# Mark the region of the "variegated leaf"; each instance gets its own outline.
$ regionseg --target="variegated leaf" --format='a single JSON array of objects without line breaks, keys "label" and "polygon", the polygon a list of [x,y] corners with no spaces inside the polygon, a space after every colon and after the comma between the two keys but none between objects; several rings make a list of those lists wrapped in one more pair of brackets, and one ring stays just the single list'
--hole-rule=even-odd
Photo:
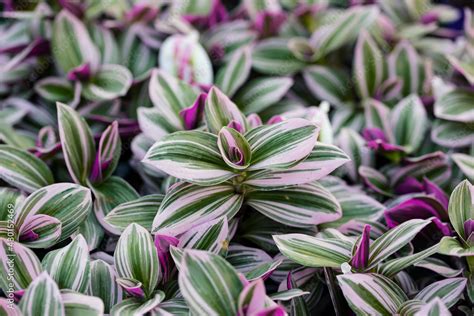
[{"label": "variegated leaf", "polygon": [[134,223],[129,225],[121,235],[116,247],[114,255],[115,268],[119,277],[135,280],[141,283],[146,297],[151,297],[160,277],[160,269],[157,251],[151,235],[146,229],[139,225]]},{"label": "variegated leaf", "polygon": [[351,161],[345,164],[344,168],[347,172],[351,180],[355,181],[359,178],[358,171],[360,166],[369,166],[373,164],[374,158],[373,152],[368,149],[365,145],[364,139],[357,133],[353,129],[347,128],[343,128],[339,134],[338,141],[338,145],[349,157]]},{"label": "variegated leaf", "polygon": [[415,316],[451,316],[451,314],[448,308],[442,300],[438,298],[434,298],[429,302],[423,305],[414,315]]},{"label": "variegated leaf", "polygon": [[86,295],[72,291],[66,290],[61,290],[61,298],[64,305],[65,313],[67,315],[77,315],[98,316],[102,316],[104,313],[104,304],[100,298]]},{"label": "variegated leaf", "polygon": [[224,216],[229,220],[238,212],[243,202],[243,196],[235,193],[234,187],[230,185],[222,185],[210,187],[202,187],[182,182],[172,187],[161,204],[153,223],[153,232],[158,232],[162,234],[175,236],[179,234],[183,233],[196,226]]},{"label": "variegated leaf", "polygon": [[111,210],[103,220],[116,229],[122,232],[132,221],[151,231],[153,220],[157,213],[164,196],[160,194],[153,194],[144,196],[132,201],[120,204]]},{"label": "variegated leaf", "polygon": [[474,256],[474,246],[467,247],[461,242],[454,237],[443,237],[443,238],[440,243],[439,250],[440,253],[446,255],[460,257],[467,257]]},{"label": "variegated leaf", "polygon": [[261,112],[273,104],[277,103],[288,91],[293,84],[293,79],[289,77],[271,77],[269,78],[260,78],[252,80],[245,84],[235,96],[235,101],[244,114],[257,113]]},{"label": "variegated leaf", "polygon": [[201,250],[205,250],[214,253],[219,254],[222,248],[226,248],[227,240],[229,231],[227,219],[224,217],[206,222],[187,231],[182,235],[180,236],[178,246],[180,248]]},{"label": "variegated leaf", "polygon": [[257,71],[264,74],[282,76],[291,75],[303,69],[306,64],[295,57],[288,47],[288,39],[280,38],[271,38],[260,41],[253,50],[252,55],[252,67]]},{"label": "variegated leaf", "polygon": [[419,292],[414,298],[427,303],[437,297],[449,308],[453,306],[461,297],[464,290],[466,286],[467,280],[466,278],[451,278],[432,283]]},{"label": "variegated leaf", "polygon": [[87,217],[92,208],[92,200],[90,190],[82,186],[70,183],[57,183],[42,188],[32,193],[23,203],[19,208],[16,221],[17,225],[20,227],[28,222],[34,216],[41,214],[56,218],[61,224],[61,236],[58,241],[61,241],[69,237]]},{"label": "variegated leaf", "polygon": [[390,124],[393,130],[394,138],[397,144],[404,147],[407,152],[410,153],[415,152],[420,146],[425,138],[425,133],[428,124],[426,111],[419,97],[415,95],[410,95],[398,103],[393,110],[390,117]]},{"label": "variegated leaf", "polygon": [[317,183],[311,183],[283,189],[268,191],[255,191],[249,192],[246,196],[246,203],[268,217],[278,222],[295,227],[306,227],[332,221],[339,219],[342,215],[341,207],[332,194]]},{"label": "variegated leaf", "polygon": [[248,174],[244,184],[256,187],[260,190],[271,190],[288,186],[302,184],[312,182],[321,179],[351,159],[340,149],[333,145],[317,142],[315,146],[307,158],[295,166],[285,170],[261,170]]},{"label": "variegated leaf", "polygon": [[183,121],[179,115],[179,112],[185,108],[193,104],[198,94],[190,85],[158,69],[152,71],[148,88],[151,101],[152,101],[154,106],[159,112],[165,121],[176,130],[180,130],[184,129]]},{"label": "variegated leaf", "polygon": [[0,314],[7,316],[22,316],[22,313],[18,306],[14,304],[13,299],[0,298]]},{"label": "variegated leaf", "polygon": [[186,301],[192,313],[210,315],[231,315],[236,314],[238,297],[243,287],[236,271],[223,258],[207,252],[195,250],[186,250],[182,259],[179,277],[179,283],[182,294]]},{"label": "variegated leaf", "polygon": [[473,186],[466,180],[457,185],[450,196],[448,212],[449,218],[452,225],[455,230],[462,239],[468,240],[469,236],[467,236],[464,225],[466,221],[474,219],[474,212],[472,192],[474,192]]},{"label": "variegated leaf", "polygon": [[377,46],[377,45],[368,32],[364,31],[360,33],[356,46],[354,54],[354,63],[353,67],[355,82],[359,96],[364,99],[373,96],[376,90],[380,85],[384,78],[384,60],[382,54]]},{"label": "variegated leaf", "polygon": [[20,241],[27,246],[31,248],[46,248],[51,246],[55,244],[59,239],[61,235],[61,222],[57,218],[50,216],[42,214],[37,214],[26,217],[25,222],[19,228],[18,234]]},{"label": "variegated leaf", "polygon": [[88,289],[88,293],[101,299],[104,305],[104,312],[109,313],[111,308],[122,300],[123,293],[121,288],[115,280],[117,278],[117,274],[114,268],[110,265],[104,261],[99,259],[91,262],[90,267],[91,276]]},{"label": "variegated leaf", "polygon": [[253,129],[244,135],[248,142],[252,152],[252,157],[251,166],[247,169],[251,170],[270,169],[285,169],[294,166],[299,162],[308,157],[315,145],[318,136],[319,128],[308,120],[295,118],[287,120],[277,124],[261,126]]},{"label": "variegated leaf", "polygon": [[450,148],[456,148],[470,146],[474,141],[474,124],[448,121],[440,120],[434,120],[432,129],[431,130],[431,137],[434,142],[440,145]]},{"label": "variegated leaf", "polygon": [[52,35],[52,51],[56,61],[62,70],[66,73],[74,69],[83,65],[89,65],[89,66],[93,72],[97,70],[100,60],[99,51],[92,41],[84,24],[75,16],[67,10],[63,10],[57,16],[54,23]]},{"label": "variegated leaf", "polygon": [[378,273],[379,273],[388,277],[392,277],[399,272],[407,268],[412,265],[417,265],[415,264],[437,253],[438,249],[438,244],[435,245],[417,253],[407,256],[390,260],[381,264],[378,268]]},{"label": "variegated leaf", "polygon": [[158,306],[165,297],[165,293],[161,291],[157,291],[155,295],[151,299],[144,301],[140,299],[134,298],[129,298],[124,300],[118,304],[114,306],[111,310],[111,315],[130,316],[141,315],[145,315],[150,312]]},{"label": "variegated leaf", "polygon": [[401,41],[392,52],[387,61],[388,65],[389,78],[400,78],[402,83],[401,92],[401,96],[406,96],[412,93],[415,94],[419,93],[422,94],[424,81],[424,71],[421,65],[420,58],[415,49],[408,41]]},{"label": "variegated leaf", "polygon": [[58,285],[59,289],[70,289],[78,292],[85,293],[88,287],[90,278],[90,264],[88,244],[82,235],[78,235],[70,244],[63,248],[49,252],[42,261],[43,269],[48,272],[51,277]]},{"label": "variegated leaf", "polygon": [[285,235],[274,235],[273,237],[281,253],[292,260],[304,266],[313,267],[330,267],[339,268],[341,264],[349,261],[352,255],[351,250],[353,246],[351,242],[335,238],[319,238],[301,234],[289,234]]},{"label": "variegated leaf", "polygon": [[426,226],[432,221],[429,220],[413,219],[403,223],[385,233],[374,241],[370,246],[369,266],[373,267],[383,260],[387,259],[391,255],[402,248],[407,244]]},{"label": "variegated leaf", "polygon": [[70,107],[64,104],[58,102],[57,105],[59,132],[64,158],[70,175],[74,182],[84,185],[87,185],[86,181],[91,171],[92,165],[96,154],[95,145],[90,128],[82,117]]},{"label": "variegated leaf", "polygon": [[208,55],[199,42],[196,33],[190,33],[185,35],[179,34],[175,34],[167,38],[161,45],[158,59],[159,63],[159,68],[164,70],[164,71],[189,83],[194,83],[204,85],[210,85],[213,81],[213,76],[212,65]]},{"label": "variegated leaf", "polygon": [[272,257],[262,250],[258,248],[249,247],[236,244],[231,244],[225,257],[227,262],[228,262],[239,272],[245,274],[249,273],[260,266],[270,263],[273,261]]},{"label": "variegated leaf", "polygon": [[388,278],[378,274],[368,273],[366,274],[348,274],[338,275],[337,279],[344,295],[352,310],[358,315],[393,315],[397,313],[399,307],[408,299],[406,295],[398,285]]},{"label": "variegated leaf", "polygon": [[245,46],[238,50],[233,54],[231,58],[217,73],[215,83],[221,90],[225,94],[231,98],[239,88],[244,84],[248,77],[250,73],[252,61],[251,51],[250,46]]},{"label": "variegated leaf", "polygon": [[453,90],[453,91],[446,93],[436,100],[434,107],[434,113],[436,117],[451,121],[470,123],[474,122],[474,108],[472,105],[474,102],[474,93],[469,91],[461,90]]},{"label": "variegated leaf", "polygon": [[344,45],[348,44],[355,40],[360,32],[365,28],[369,27],[376,19],[379,14],[378,8],[374,6],[356,6],[346,11],[340,16],[334,19],[331,19],[330,23],[322,26],[317,31],[313,33],[310,41],[316,54],[315,58],[317,59],[322,57],[339,48]]},{"label": "variegated leaf", "polygon": [[138,199],[139,195],[131,185],[120,177],[113,176],[105,181],[93,187],[92,189],[95,198],[94,205],[94,212],[99,222],[105,229],[111,233],[118,235],[120,234],[120,229],[111,226],[104,219],[107,214],[117,206],[123,203],[132,201]]},{"label": "variegated leaf", "polygon": [[222,127],[227,126],[231,123],[243,132],[247,131],[247,123],[245,115],[240,111],[236,104],[231,101],[224,93],[214,86],[209,91],[206,101],[204,113],[204,117],[207,128],[211,133],[216,134],[220,131]]},{"label": "variegated leaf", "polygon": [[47,165],[40,159],[26,151],[7,145],[0,145],[0,178],[11,185],[16,187],[29,193],[48,185],[54,182],[52,173]]},{"label": "variegated leaf", "polygon": [[65,315],[65,309],[61,298],[61,294],[54,280],[49,276],[47,272],[43,272],[29,285],[24,294],[19,305],[20,309],[24,315],[42,315],[61,316]]},{"label": "variegated leaf", "polygon": [[90,180],[95,183],[105,181],[112,175],[116,168],[122,152],[122,145],[118,128],[118,122],[115,121],[105,129],[100,138],[96,157],[91,171]]},{"label": "variegated leaf", "polygon": [[303,72],[303,77],[306,85],[312,94],[320,100],[325,100],[334,105],[341,106],[345,100],[351,96],[351,90],[350,88],[351,84],[349,75],[340,69],[319,65],[315,65],[306,68]]},{"label": "variegated leaf", "polygon": [[114,99],[126,95],[132,83],[133,79],[131,72],[126,68],[120,65],[108,64],[110,65],[103,65],[100,69],[88,82],[83,85],[82,95],[87,99],[93,101],[113,100]]},{"label": "variegated leaf", "polygon": [[177,178],[201,185],[212,185],[220,183],[234,177],[234,173],[230,169],[225,163],[219,151],[217,144],[217,137],[212,134],[200,131],[187,131],[185,132],[178,132],[165,136],[152,147],[149,150],[143,161],[146,165],[163,171]]},{"label": "variegated leaf", "polygon": [[162,137],[166,135],[176,131],[176,129],[165,117],[160,110],[154,107],[152,108],[139,107],[137,111],[138,120],[140,127],[144,135],[151,139],[155,141],[159,141]]},{"label": "variegated leaf", "polygon": [[0,238],[0,256],[1,260],[0,263],[1,267],[0,272],[0,285],[3,290],[12,289],[15,291],[26,289],[31,282],[41,273],[42,269],[41,264],[35,253],[26,247],[19,243],[14,241],[10,241],[6,239]]},{"label": "variegated leaf", "polygon": [[474,181],[474,157],[471,155],[469,155],[461,153],[453,153],[451,156],[453,160],[466,177],[472,181]]},{"label": "variegated leaf", "polygon": [[458,276],[462,271],[462,269],[455,269],[453,268],[442,260],[437,258],[429,257],[430,258],[426,258],[419,262],[414,264],[414,266],[424,268],[432,271],[446,278],[450,278]]},{"label": "variegated leaf", "polygon": [[86,219],[85,219],[77,229],[76,233],[72,235],[73,237],[77,234],[81,234],[86,239],[90,252],[98,248],[103,239],[105,234],[104,230],[98,221],[94,213],[90,212]]}]

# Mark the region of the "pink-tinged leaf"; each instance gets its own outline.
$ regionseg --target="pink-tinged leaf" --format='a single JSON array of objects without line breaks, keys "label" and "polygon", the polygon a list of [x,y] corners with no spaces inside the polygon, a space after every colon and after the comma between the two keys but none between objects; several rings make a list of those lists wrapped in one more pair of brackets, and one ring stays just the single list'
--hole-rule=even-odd
[{"label": "pink-tinged leaf", "polygon": [[255,314],[255,316],[286,316],[287,314],[285,308],[279,305],[274,305],[276,306],[269,307]]},{"label": "pink-tinged leaf", "polygon": [[202,117],[207,97],[207,93],[202,93],[198,95],[195,101],[191,106],[180,111],[179,114],[182,118],[184,122],[184,126],[186,130],[190,130],[194,129],[198,127]]},{"label": "pink-tinged leaf", "polygon": [[227,252],[228,248],[228,242],[231,238],[229,232],[229,227],[228,222],[224,216],[204,223],[189,230],[180,236],[178,247],[188,249],[206,250],[207,251],[218,254],[223,250]]},{"label": "pink-tinged leaf", "polygon": [[286,169],[294,166],[309,156],[311,152],[316,144],[319,128],[308,120],[295,118],[287,120],[277,124],[258,127],[245,134],[245,138],[248,140],[252,153],[252,161],[249,170],[272,169]]},{"label": "pink-tinged leaf", "polygon": [[249,166],[251,159],[251,154],[250,147],[247,141],[242,134],[232,128],[224,127],[219,131],[218,138],[218,147],[222,156],[222,157],[229,167],[240,170],[245,169]]},{"label": "pink-tinged leaf", "polygon": [[310,154],[307,158],[295,166],[285,170],[263,170],[254,172],[249,174],[245,182],[248,185],[258,187],[262,190],[307,183],[315,181],[322,178],[349,161],[351,160],[342,150],[335,146],[317,142]]},{"label": "pink-tinged leaf", "polygon": [[253,315],[263,310],[265,307],[266,292],[265,287],[263,280],[259,279],[250,283],[246,285],[242,291],[239,296],[238,305],[238,315]]},{"label": "pink-tinged leaf", "polygon": [[252,129],[257,127],[263,125],[262,119],[261,119],[259,115],[255,113],[251,113],[251,114],[247,116],[247,120],[250,128]]},{"label": "pink-tinged leaf", "polygon": [[130,279],[122,278],[116,278],[116,281],[122,288],[127,294],[133,297],[141,298],[141,299],[145,297],[145,293],[142,287],[142,283],[138,281]]},{"label": "pink-tinged leaf", "polygon": [[61,221],[51,216],[46,215],[42,214],[35,214],[26,218],[24,223],[19,229],[19,240],[23,243],[27,245],[32,248],[46,248],[51,246],[55,244],[59,239],[61,235]]},{"label": "pink-tinged leaf", "polygon": [[368,264],[369,257],[370,237],[370,231],[371,225],[366,225],[361,236],[358,244],[357,244],[355,253],[352,258],[351,263],[352,267],[358,270],[363,270]]},{"label": "pink-tinged leaf", "polygon": [[91,174],[89,178],[94,183],[101,182],[107,179],[111,176],[115,169],[117,164],[120,157],[121,149],[121,141],[118,126],[118,122],[114,121],[102,134],[99,142],[99,146],[92,169]]},{"label": "pink-tinged leaf", "polygon": [[27,288],[32,281],[40,274],[42,270],[41,263],[33,251],[20,243],[2,238],[0,238],[0,264],[0,287],[3,289],[11,289],[14,291],[20,291]]},{"label": "pink-tinged leaf", "polygon": [[176,236],[188,231],[192,228],[199,225],[223,216],[226,216],[228,220],[234,217],[240,208],[243,202],[243,196],[235,193],[234,187],[230,185],[217,185],[209,187],[204,187],[181,182],[168,191],[166,197],[162,202],[153,223],[153,227],[152,231],[161,234]]},{"label": "pink-tinged leaf", "polygon": [[169,279],[172,267],[172,262],[170,252],[170,246],[177,246],[180,240],[174,237],[160,234],[155,234],[154,242],[157,249],[158,257],[160,263],[160,267],[162,274],[162,282],[164,283],[168,281]]},{"label": "pink-tinged leaf", "polygon": [[398,78],[402,80],[403,84],[401,92],[405,96],[411,93],[420,93],[423,85],[423,74],[420,65],[419,57],[413,46],[407,41],[401,41],[395,48],[388,59],[389,79]]},{"label": "pink-tinged leaf", "polygon": [[245,132],[247,129],[247,124],[248,124],[244,115],[239,109],[221,90],[214,86],[209,91],[206,103],[204,114],[206,125],[210,132],[216,134],[220,131],[222,127],[226,126],[233,121],[239,124]]},{"label": "pink-tinged leaf", "polygon": [[226,126],[229,128],[235,129],[236,131],[240,133],[244,133],[245,131],[243,126],[238,122],[234,120],[233,120]]},{"label": "pink-tinged leaf", "polygon": [[270,125],[279,123],[284,121],[284,119],[282,115],[276,115],[272,116],[268,121],[267,124]]},{"label": "pink-tinged leaf", "polygon": [[212,185],[221,183],[235,176],[236,175],[224,161],[217,145],[218,141],[217,136],[206,132],[198,131],[185,131],[174,133],[166,136],[152,146],[148,151],[143,161],[147,165],[152,168],[161,170],[179,179],[201,185]]}]

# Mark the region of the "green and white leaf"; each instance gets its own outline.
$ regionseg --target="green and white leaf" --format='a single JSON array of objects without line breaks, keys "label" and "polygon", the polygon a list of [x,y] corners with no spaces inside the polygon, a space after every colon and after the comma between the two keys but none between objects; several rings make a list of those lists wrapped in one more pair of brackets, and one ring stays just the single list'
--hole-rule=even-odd
[{"label": "green and white leaf", "polygon": [[243,287],[241,282],[234,268],[222,258],[217,255],[203,251],[191,250],[186,250],[182,259],[179,277],[179,284],[182,294],[186,301],[192,313],[199,315],[233,315],[237,313],[237,303],[239,295]]},{"label": "green and white leaf", "polygon": [[172,187],[161,204],[153,223],[152,231],[162,234],[175,236],[185,232],[196,226],[224,216],[230,221],[239,210],[243,202],[243,196],[235,193],[234,187],[230,185],[219,185],[211,187],[202,187],[182,182]]},{"label": "green and white leaf", "polygon": [[149,149],[142,163],[165,172],[177,178],[185,180],[189,182],[201,185],[213,185],[221,183],[235,176],[235,175],[225,163],[219,151],[217,144],[217,136],[210,133],[199,131],[187,131],[185,132],[178,132],[165,136]]},{"label": "green and white leaf", "polygon": [[414,219],[405,222],[394,228],[388,231],[374,241],[370,246],[369,267],[374,267],[381,261],[386,259],[409,243],[420,231],[432,221],[428,220]]},{"label": "green and white leaf", "polygon": [[249,192],[246,196],[246,203],[271,219],[284,224],[295,227],[307,227],[333,221],[339,219],[342,215],[341,207],[333,195],[319,184],[315,182],[313,183],[305,184],[284,189],[268,191],[255,191]]},{"label": "green and white leaf", "polygon": [[358,315],[392,315],[396,314],[399,308],[408,298],[401,288],[395,283],[387,277],[373,273],[365,274],[348,274],[338,275],[337,279],[344,295],[352,310]]},{"label": "green and white leaf", "polygon": [[274,235],[273,238],[280,252],[290,259],[304,266],[313,267],[328,267],[339,268],[341,264],[347,262],[351,259],[353,243],[343,240],[335,238],[319,238],[301,234],[288,234],[286,235]]},{"label": "green and white leaf", "polygon": [[416,295],[414,299],[420,300],[427,303],[435,298],[439,298],[448,308],[452,307],[461,297],[464,290],[466,286],[467,280],[466,278],[451,278],[435,282],[427,286]]},{"label": "green and white leaf", "polygon": [[42,315],[61,316],[65,315],[65,310],[58,287],[52,278],[45,272],[43,272],[32,282],[26,290],[20,302],[19,308],[24,315]]},{"label": "green and white leaf", "polygon": [[48,185],[54,182],[53,176],[48,166],[40,159],[28,152],[8,145],[0,145],[0,178],[4,181],[20,189],[29,193]]},{"label": "green and white leaf", "polygon": [[115,266],[118,276],[122,278],[132,279],[142,283],[146,298],[151,296],[157,284],[160,277],[160,269],[157,251],[150,233],[140,225],[134,223],[129,225],[121,235],[116,247],[114,257]]},{"label": "green and white leaf", "polygon": [[60,249],[49,252],[45,257],[42,262],[43,267],[57,284],[60,289],[70,289],[77,292],[86,293],[90,279],[90,262],[88,244],[82,235],[78,235],[70,244]]},{"label": "green and white leaf", "polygon": [[95,147],[95,143],[90,129],[83,117],[80,116],[75,110],[68,106],[58,102],[57,105],[59,132],[64,158],[70,175],[74,182],[84,185],[87,185],[87,180],[90,174],[92,165],[94,161],[96,152]]}]

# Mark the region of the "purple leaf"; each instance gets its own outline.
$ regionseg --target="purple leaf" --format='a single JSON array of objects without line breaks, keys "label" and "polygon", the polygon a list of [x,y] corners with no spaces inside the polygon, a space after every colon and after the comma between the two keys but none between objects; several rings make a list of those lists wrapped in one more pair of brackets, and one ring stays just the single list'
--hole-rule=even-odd
[{"label": "purple leaf", "polygon": [[191,106],[180,111],[179,114],[182,118],[184,122],[184,126],[186,130],[191,130],[197,128],[202,117],[205,105],[207,94],[206,93],[202,93],[198,95],[195,101]]},{"label": "purple leaf", "polygon": [[170,246],[177,246],[179,242],[177,238],[172,236],[159,234],[155,234],[154,242],[157,249],[158,257],[160,263],[160,267],[162,270],[162,277],[163,275],[162,282],[164,283],[168,281],[170,276],[173,260],[171,260],[170,250]]},{"label": "purple leaf", "polygon": [[258,12],[254,22],[254,26],[258,33],[263,37],[267,37],[272,36],[277,34],[287,18],[286,14],[282,11],[262,11]]},{"label": "purple leaf", "polygon": [[371,227],[370,225],[366,225],[365,224],[364,229],[354,255],[353,256],[351,263],[352,267],[356,269],[357,270],[361,270],[365,268],[367,266],[369,258],[370,235],[370,231]]},{"label": "purple leaf", "polygon": [[67,78],[72,81],[86,81],[90,79],[91,75],[91,70],[90,63],[88,62],[86,63],[81,65],[69,71],[67,75]]}]

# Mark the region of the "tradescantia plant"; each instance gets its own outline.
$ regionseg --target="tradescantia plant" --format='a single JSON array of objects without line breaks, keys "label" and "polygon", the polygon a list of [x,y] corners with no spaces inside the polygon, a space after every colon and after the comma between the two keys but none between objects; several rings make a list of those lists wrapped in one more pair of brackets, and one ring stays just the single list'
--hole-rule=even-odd
[{"label": "tradescantia plant", "polygon": [[240,316],[303,315],[471,315],[474,302],[474,105],[474,21],[472,8],[462,8],[459,1],[404,0],[400,1],[298,0],[181,0],[41,1],[3,1],[0,18],[0,315],[236,315]]}]

